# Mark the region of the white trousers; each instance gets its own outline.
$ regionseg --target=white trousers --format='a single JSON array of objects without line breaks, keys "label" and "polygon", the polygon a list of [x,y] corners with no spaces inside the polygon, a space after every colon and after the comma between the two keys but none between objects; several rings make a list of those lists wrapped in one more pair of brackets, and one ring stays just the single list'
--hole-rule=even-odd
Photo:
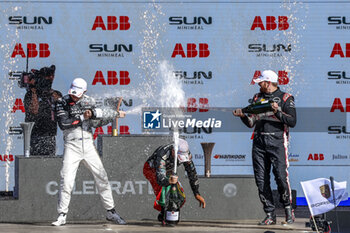
[{"label": "white trousers", "polygon": [[104,168],[100,158],[93,143],[93,139],[86,139],[80,140],[72,140],[65,142],[63,166],[60,173],[61,175],[61,182],[60,186],[59,199],[57,209],[58,213],[67,213],[71,197],[71,193],[73,189],[76,175],[80,163],[82,160],[84,164],[92,173],[101,199],[103,204],[103,207],[107,210],[114,208],[114,202],[113,198],[110,184],[108,180],[107,174]]}]

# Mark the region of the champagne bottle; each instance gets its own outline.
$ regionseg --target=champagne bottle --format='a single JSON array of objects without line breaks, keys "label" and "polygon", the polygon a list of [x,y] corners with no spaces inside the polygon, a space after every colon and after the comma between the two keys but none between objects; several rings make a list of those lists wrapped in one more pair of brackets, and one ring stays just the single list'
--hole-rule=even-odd
[{"label": "champagne bottle", "polygon": [[274,102],[271,100],[264,100],[263,98],[263,100],[253,103],[242,109],[243,114],[244,113],[251,114],[259,114],[274,110],[272,108],[272,105],[270,104]]},{"label": "champagne bottle", "polygon": [[167,202],[165,208],[165,215],[166,223],[169,225],[175,225],[179,222],[180,218],[180,202],[177,190],[177,184],[173,184],[171,185],[170,186],[170,190],[168,191]]}]

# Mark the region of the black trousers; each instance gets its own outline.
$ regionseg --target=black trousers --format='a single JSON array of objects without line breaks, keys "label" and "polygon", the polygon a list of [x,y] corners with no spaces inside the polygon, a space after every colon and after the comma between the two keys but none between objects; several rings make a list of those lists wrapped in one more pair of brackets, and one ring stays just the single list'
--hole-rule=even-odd
[{"label": "black trousers", "polygon": [[275,178],[280,196],[280,200],[284,207],[291,205],[292,200],[291,197],[291,191],[287,169],[289,165],[288,161],[287,138],[282,135],[277,135],[269,134],[263,135],[259,134],[254,136],[252,152],[252,156],[255,179],[258,189],[259,197],[263,205],[264,210],[266,213],[273,212],[275,208],[273,197],[270,185],[270,177],[271,167]]}]

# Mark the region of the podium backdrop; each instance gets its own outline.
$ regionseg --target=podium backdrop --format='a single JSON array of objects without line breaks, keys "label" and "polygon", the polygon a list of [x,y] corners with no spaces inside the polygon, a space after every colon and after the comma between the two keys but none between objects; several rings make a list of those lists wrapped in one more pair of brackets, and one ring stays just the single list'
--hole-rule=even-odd
[{"label": "podium backdrop", "polygon": [[[56,73],[53,88],[66,94],[73,79],[82,76],[88,83],[88,95],[94,97],[102,107],[107,97],[124,96],[122,109],[127,111],[135,110],[125,118],[119,121],[120,134],[138,134],[142,132],[141,112],[134,109],[144,106],[161,106],[162,100],[159,96],[162,90],[171,91],[171,86],[167,85],[168,79],[176,79],[182,83],[186,105],[199,112],[210,107],[221,107],[232,108],[246,106],[249,100],[260,88],[250,83],[262,70],[271,69],[279,73],[281,89],[294,95],[297,108],[313,109],[324,108],[331,114],[340,113],[346,115],[350,110],[349,82],[350,76],[350,16],[348,11],[350,3],[345,1],[219,1],[72,1],[0,1],[0,59],[1,63],[0,108],[0,190],[14,190],[14,155],[23,154],[23,141],[19,125],[24,119],[23,99],[26,91],[18,87],[17,82],[20,72],[26,69],[26,60],[29,56],[29,69],[39,69],[45,66],[56,65]],[[337,181],[349,180],[350,150],[350,128],[343,122],[329,124],[315,120],[316,132],[291,131],[289,154],[291,187],[296,190],[300,201],[304,200],[300,181],[333,175]],[[201,129],[181,134],[188,140],[199,173],[204,173],[204,160],[200,142],[215,142],[212,161],[212,174],[217,175],[249,175],[253,174],[251,155],[251,131],[211,133]],[[63,154],[62,134],[59,130],[57,138],[57,154]],[[95,134],[108,134],[111,130],[106,126],[96,130]],[[165,71],[176,74],[174,76],[164,75]]]}]

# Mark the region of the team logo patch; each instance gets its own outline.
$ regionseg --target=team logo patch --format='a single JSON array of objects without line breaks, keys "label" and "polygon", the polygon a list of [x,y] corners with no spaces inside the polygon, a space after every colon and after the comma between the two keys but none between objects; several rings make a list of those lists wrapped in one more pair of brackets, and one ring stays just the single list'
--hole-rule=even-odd
[{"label": "team logo patch", "polygon": [[321,194],[324,198],[328,199],[330,196],[330,188],[328,184],[324,185],[323,185],[319,187]]},{"label": "team logo patch", "polygon": [[291,95],[292,94],[286,93],[283,95],[283,101],[285,102]]}]

